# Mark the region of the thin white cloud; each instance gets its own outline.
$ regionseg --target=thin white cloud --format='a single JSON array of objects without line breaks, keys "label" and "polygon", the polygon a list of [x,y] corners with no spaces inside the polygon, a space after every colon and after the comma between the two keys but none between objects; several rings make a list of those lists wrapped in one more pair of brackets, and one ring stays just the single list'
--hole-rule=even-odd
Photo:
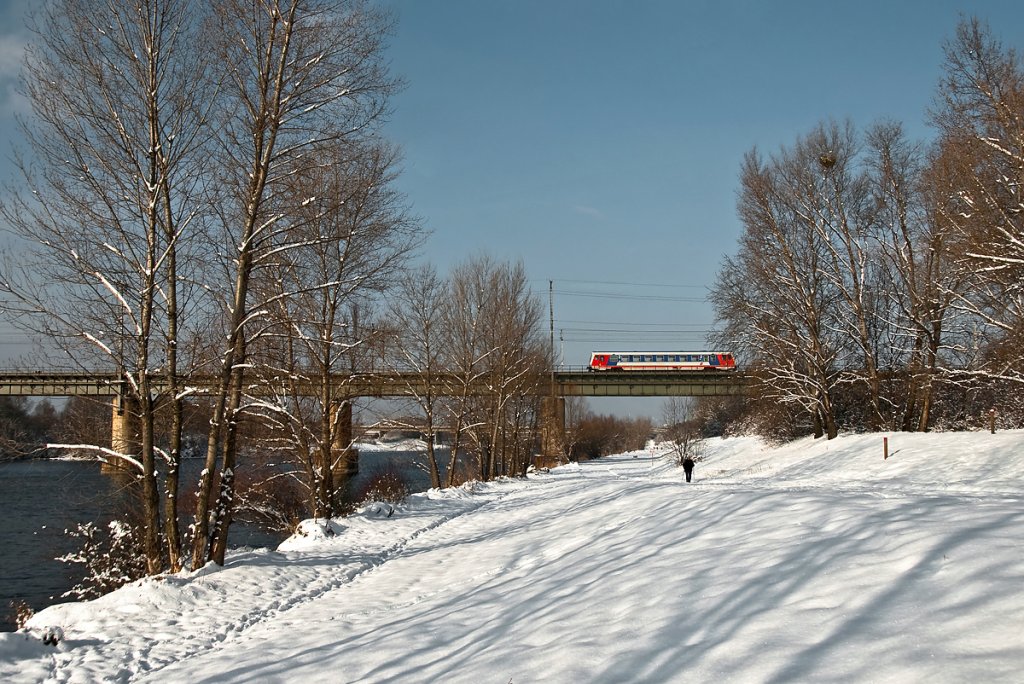
[{"label": "thin white cloud", "polygon": [[605,215],[599,210],[595,208],[583,205],[574,205],[573,210],[577,213],[601,220],[605,220]]},{"label": "thin white cloud", "polygon": [[16,88],[24,54],[27,43],[26,36],[17,34],[0,35],[0,117],[7,118],[16,113],[23,112],[28,109],[28,105],[24,98],[17,92]]},{"label": "thin white cloud", "polygon": [[0,78],[5,79],[12,78],[16,78],[20,70],[22,59],[27,42],[23,36],[16,34],[7,34],[5,35],[0,35]]}]

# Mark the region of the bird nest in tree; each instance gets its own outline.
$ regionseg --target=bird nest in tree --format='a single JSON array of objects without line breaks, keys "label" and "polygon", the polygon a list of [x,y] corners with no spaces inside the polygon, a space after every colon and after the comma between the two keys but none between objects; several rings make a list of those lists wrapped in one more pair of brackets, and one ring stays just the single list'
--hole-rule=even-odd
[{"label": "bird nest in tree", "polygon": [[826,169],[832,168],[835,164],[837,160],[835,154],[830,151],[822,154],[819,157],[819,161],[822,166]]}]

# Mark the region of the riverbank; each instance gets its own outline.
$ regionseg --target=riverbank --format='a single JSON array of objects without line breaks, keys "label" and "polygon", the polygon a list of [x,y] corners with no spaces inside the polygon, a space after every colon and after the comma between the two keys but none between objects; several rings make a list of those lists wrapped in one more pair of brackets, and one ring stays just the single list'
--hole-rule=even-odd
[{"label": "riverbank", "polygon": [[[15,630],[12,604],[24,602],[36,611],[66,600],[61,596],[78,583],[78,566],[69,566],[55,559],[77,550],[79,541],[64,533],[81,523],[94,522],[100,524],[121,514],[128,503],[124,478],[101,471],[99,463],[91,459],[54,458],[0,462],[0,514],[4,521],[0,531],[0,603],[0,633]],[[409,440],[398,443],[361,443],[360,474],[353,479],[350,489],[355,492],[377,473],[384,471],[400,472],[411,492],[425,491],[430,485],[429,476],[421,464],[423,443]],[[237,523],[232,527],[231,546],[274,547],[284,539],[284,535]],[[201,459],[190,459],[184,462],[185,471],[196,474],[202,466]],[[447,450],[441,450],[439,457],[447,459]]]},{"label": "riverbank", "polygon": [[[1024,573],[1018,554],[1024,543],[1024,433],[890,434],[888,460],[883,460],[882,435],[843,436],[830,442],[803,440],[776,449],[746,438],[711,441],[690,485],[668,455],[643,451],[555,469],[527,478],[418,494],[396,510],[370,506],[351,518],[313,524],[277,549],[232,554],[226,567],[144,580],[88,604],[56,605],[36,615],[25,632],[0,635],[0,679],[7,681],[223,682],[240,681],[558,681],[1016,681],[1024,664]],[[42,644],[45,633],[58,635],[56,647]]]}]

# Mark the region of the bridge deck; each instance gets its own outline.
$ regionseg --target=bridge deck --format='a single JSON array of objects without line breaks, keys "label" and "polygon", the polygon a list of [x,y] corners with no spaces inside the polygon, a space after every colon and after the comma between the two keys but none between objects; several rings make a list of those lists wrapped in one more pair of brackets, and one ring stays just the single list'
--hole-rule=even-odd
[{"label": "bridge deck", "polygon": [[554,373],[555,391],[559,396],[627,397],[690,396],[721,396],[741,394],[749,382],[745,375],[732,371],[661,371],[657,372],[641,371],[604,371],[600,372],[580,371],[566,371]]},{"label": "bridge deck", "polygon": [[[741,394],[749,382],[747,377],[735,371],[673,372],[606,371],[601,373],[575,369],[557,371],[535,378],[539,394],[553,393],[559,396],[626,397],[691,396],[720,396]],[[0,396],[115,396],[121,393],[122,381],[118,373],[90,372],[0,371]],[[390,397],[409,396],[411,387],[422,393],[428,384],[421,374],[392,372],[373,374],[338,374],[335,381],[340,395],[355,397]],[[454,394],[458,385],[450,374],[434,377],[433,390],[439,394]],[[213,387],[213,378],[190,378],[186,384],[200,388]],[[482,380],[471,389],[474,394],[488,394],[486,382]],[[159,388],[164,382],[163,378],[154,376],[154,383]]]}]

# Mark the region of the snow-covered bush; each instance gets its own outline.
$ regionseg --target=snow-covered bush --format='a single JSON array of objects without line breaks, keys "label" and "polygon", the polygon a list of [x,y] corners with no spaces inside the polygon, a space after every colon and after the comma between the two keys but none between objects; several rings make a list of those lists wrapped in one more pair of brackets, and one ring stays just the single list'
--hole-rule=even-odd
[{"label": "snow-covered bush", "polygon": [[240,522],[245,522],[270,531],[290,533],[295,531],[299,523],[313,513],[307,506],[308,499],[302,486],[293,473],[285,472],[271,466],[263,466],[240,470],[236,484],[236,506],[233,518]]},{"label": "snow-covered bush", "polygon": [[22,600],[15,600],[10,603],[12,621],[18,629],[22,629],[28,621],[34,615],[34,611],[26,601]]},{"label": "snow-covered bush", "polygon": [[393,504],[401,504],[408,496],[410,491],[404,475],[399,469],[389,465],[374,472],[363,486],[355,493],[354,500],[360,504],[366,504],[372,502],[385,502]]},{"label": "snow-covered bush", "polygon": [[103,527],[92,523],[79,524],[73,529],[65,531],[68,535],[82,541],[78,551],[60,556],[57,560],[71,564],[84,565],[83,579],[62,596],[80,600],[89,600],[105,594],[146,575],[147,571],[140,530],[138,526],[118,520],[113,520]]}]

